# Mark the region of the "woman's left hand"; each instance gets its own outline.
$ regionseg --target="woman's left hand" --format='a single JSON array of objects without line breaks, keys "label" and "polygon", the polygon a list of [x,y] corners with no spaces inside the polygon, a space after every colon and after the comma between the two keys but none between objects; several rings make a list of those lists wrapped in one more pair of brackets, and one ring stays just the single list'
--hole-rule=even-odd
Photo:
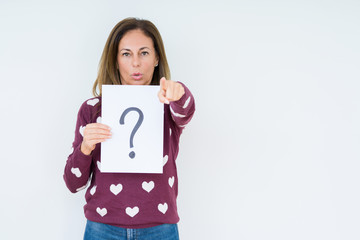
[{"label": "woman's left hand", "polygon": [[177,101],[178,100],[183,96],[185,92],[184,88],[180,83],[170,80],[168,80],[164,77],[163,76],[160,80],[160,90],[158,94],[158,95],[160,102],[168,104],[173,101]]}]

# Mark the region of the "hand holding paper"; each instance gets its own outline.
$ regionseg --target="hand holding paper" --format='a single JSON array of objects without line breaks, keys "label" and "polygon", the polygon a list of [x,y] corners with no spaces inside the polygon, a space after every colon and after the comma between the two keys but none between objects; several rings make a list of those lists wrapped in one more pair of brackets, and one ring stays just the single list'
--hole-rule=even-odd
[{"label": "hand holding paper", "polygon": [[160,90],[158,94],[158,95],[160,102],[168,104],[172,101],[176,101],[178,100],[184,95],[185,91],[183,87],[180,83],[170,80],[168,80],[164,77],[163,76],[160,80]]},{"label": "hand holding paper", "polygon": [[90,155],[93,150],[94,150],[97,143],[103,142],[111,137],[110,129],[111,128],[106,125],[99,123],[90,123],[92,124],[87,124],[84,130],[83,135],[83,140],[81,146],[81,152],[85,154],[86,155]]}]

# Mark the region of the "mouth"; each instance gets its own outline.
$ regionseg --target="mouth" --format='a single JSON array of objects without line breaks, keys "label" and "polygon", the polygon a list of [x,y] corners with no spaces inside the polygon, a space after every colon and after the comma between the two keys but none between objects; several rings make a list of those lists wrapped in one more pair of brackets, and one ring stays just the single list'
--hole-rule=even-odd
[{"label": "mouth", "polygon": [[138,80],[142,79],[143,76],[144,75],[138,72],[131,74],[131,76],[134,80]]}]

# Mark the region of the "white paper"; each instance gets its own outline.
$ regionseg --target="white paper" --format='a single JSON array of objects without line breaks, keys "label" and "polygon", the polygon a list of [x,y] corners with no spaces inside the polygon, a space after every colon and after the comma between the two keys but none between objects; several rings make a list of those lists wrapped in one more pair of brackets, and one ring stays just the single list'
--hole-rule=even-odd
[{"label": "white paper", "polygon": [[[112,137],[101,144],[101,172],[122,173],[163,173],[163,142],[164,106],[158,99],[157,94],[159,90],[159,86],[153,86],[115,85],[102,85],[102,123],[108,125],[111,129]],[[131,134],[139,118],[140,114],[134,109],[126,114],[124,118],[124,125],[120,124],[121,115],[129,108],[136,108],[142,112],[143,116],[143,121],[135,133],[133,139],[133,148],[130,147]],[[135,152],[135,155],[132,159],[129,155],[130,152]]]}]

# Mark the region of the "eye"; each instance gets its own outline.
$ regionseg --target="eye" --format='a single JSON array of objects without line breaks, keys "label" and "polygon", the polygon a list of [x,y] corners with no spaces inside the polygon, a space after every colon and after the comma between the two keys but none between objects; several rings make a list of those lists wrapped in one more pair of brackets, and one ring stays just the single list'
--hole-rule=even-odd
[{"label": "eye", "polygon": [[130,56],[130,53],[126,52],[122,53],[122,56]]},{"label": "eye", "polygon": [[141,52],[141,55],[145,56],[149,54],[150,53],[146,51],[142,51],[144,52]]}]

